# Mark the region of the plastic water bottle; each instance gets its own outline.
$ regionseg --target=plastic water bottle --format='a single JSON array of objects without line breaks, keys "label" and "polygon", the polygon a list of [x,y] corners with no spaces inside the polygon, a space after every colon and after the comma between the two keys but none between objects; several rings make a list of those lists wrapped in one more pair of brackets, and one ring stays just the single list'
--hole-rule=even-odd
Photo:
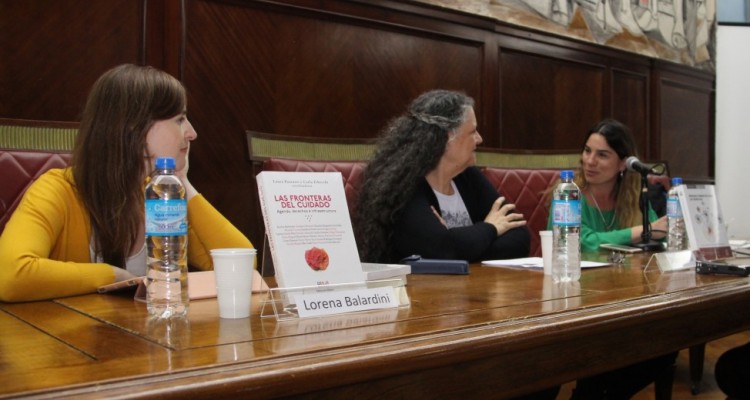
[{"label": "plastic water bottle", "polygon": [[682,178],[678,177],[673,177],[671,181],[672,186],[668,192],[667,205],[668,236],[667,243],[667,251],[679,251],[688,249],[687,237],[685,224],[676,187],[683,183]]},{"label": "plastic water bottle", "polygon": [[574,173],[570,170],[562,170],[560,174],[561,181],[553,192],[552,212],[553,216],[553,243],[552,266],[552,277],[554,282],[565,282],[578,281],[581,275],[580,254],[580,237],[581,217],[580,190],[573,180]]},{"label": "plastic water bottle", "polygon": [[145,228],[147,251],[147,274],[146,278],[147,296],[147,308],[150,316],[160,318],[182,317],[187,314],[189,303],[187,280],[187,204],[184,187],[180,179],[174,174],[175,164],[174,158],[157,158],[155,170],[145,190]]}]

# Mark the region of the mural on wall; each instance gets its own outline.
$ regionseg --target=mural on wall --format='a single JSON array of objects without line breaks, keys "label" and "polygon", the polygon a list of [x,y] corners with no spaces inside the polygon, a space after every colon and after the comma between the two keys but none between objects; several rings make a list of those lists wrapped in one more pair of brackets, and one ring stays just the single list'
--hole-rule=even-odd
[{"label": "mural on wall", "polygon": [[697,67],[714,72],[715,54],[716,0],[416,0],[426,3],[486,16],[509,23],[580,39],[653,57]]}]

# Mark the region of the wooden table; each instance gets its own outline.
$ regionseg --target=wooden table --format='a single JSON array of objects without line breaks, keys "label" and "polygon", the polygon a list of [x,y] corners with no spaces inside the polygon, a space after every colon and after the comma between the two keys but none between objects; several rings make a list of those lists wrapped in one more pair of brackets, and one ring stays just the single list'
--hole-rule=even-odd
[{"label": "wooden table", "polygon": [[30,303],[0,304],[0,397],[31,396],[56,398],[147,397],[176,398],[262,398],[305,395],[310,398],[385,398],[415,396],[434,398],[456,398],[463,395],[498,398],[522,394],[725,336],[750,327],[750,278],[696,275],[692,270],[661,274],[655,265],[642,272],[647,256],[628,256],[624,265],[584,270],[580,282],[566,285],[554,284],[540,272],[474,265],[469,276],[410,275],[407,288],[412,306],[405,308],[281,322],[259,316],[264,295],[254,295],[254,310],[250,319],[220,320],[215,299],[192,301],[187,322],[167,324],[148,321],[145,305],[125,296],[96,294]]}]

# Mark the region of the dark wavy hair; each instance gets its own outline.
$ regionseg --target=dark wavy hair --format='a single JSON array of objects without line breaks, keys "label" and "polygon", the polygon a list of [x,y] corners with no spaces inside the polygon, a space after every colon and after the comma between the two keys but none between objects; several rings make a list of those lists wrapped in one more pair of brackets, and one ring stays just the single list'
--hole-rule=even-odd
[{"label": "dark wavy hair", "polygon": [[124,64],[113,68],[103,74],[93,85],[84,108],[71,162],[73,183],[89,215],[94,237],[94,251],[108,264],[124,268],[129,251],[138,238],[144,219],[144,183],[148,173],[146,135],[155,122],[173,117],[185,111],[187,102],[186,91],[179,81],[167,73],[151,67]]},{"label": "dark wavy hair", "polygon": [[[641,186],[640,181],[640,175],[626,169],[623,174],[618,176],[614,190],[616,198],[616,203],[615,207],[617,219],[617,225],[621,228],[640,224],[642,220],[639,202]],[[638,156],[635,141],[627,126],[614,119],[604,119],[589,129],[584,142],[584,146],[591,135],[597,133],[602,135],[608,144],[615,152],[621,161],[631,156]],[[583,173],[578,173],[575,180],[579,187],[583,190],[588,184]]]},{"label": "dark wavy hair", "polygon": [[422,94],[411,103],[406,113],[392,120],[381,135],[375,152],[363,174],[363,180],[356,207],[355,224],[361,260],[369,262],[390,262],[392,254],[389,246],[394,225],[407,202],[412,198],[420,179],[424,178],[428,172],[435,168],[443,155],[449,139],[455,135],[455,130],[465,121],[467,109],[473,107],[474,100],[462,93],[444,90],[434,90]]}]

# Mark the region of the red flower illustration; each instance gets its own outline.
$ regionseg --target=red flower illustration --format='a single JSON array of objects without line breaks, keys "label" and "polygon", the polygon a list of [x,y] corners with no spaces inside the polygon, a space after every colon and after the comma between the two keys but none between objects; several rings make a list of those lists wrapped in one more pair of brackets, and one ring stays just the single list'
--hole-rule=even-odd
[{"label": "red flower illustration", "polygon": [[307,263],[313,270],[317,271],[321,270],[326,270],[329,264],[329,257],[326,251],[321,248],[314,247],[310,249],[305,251],[305,259]]}]

